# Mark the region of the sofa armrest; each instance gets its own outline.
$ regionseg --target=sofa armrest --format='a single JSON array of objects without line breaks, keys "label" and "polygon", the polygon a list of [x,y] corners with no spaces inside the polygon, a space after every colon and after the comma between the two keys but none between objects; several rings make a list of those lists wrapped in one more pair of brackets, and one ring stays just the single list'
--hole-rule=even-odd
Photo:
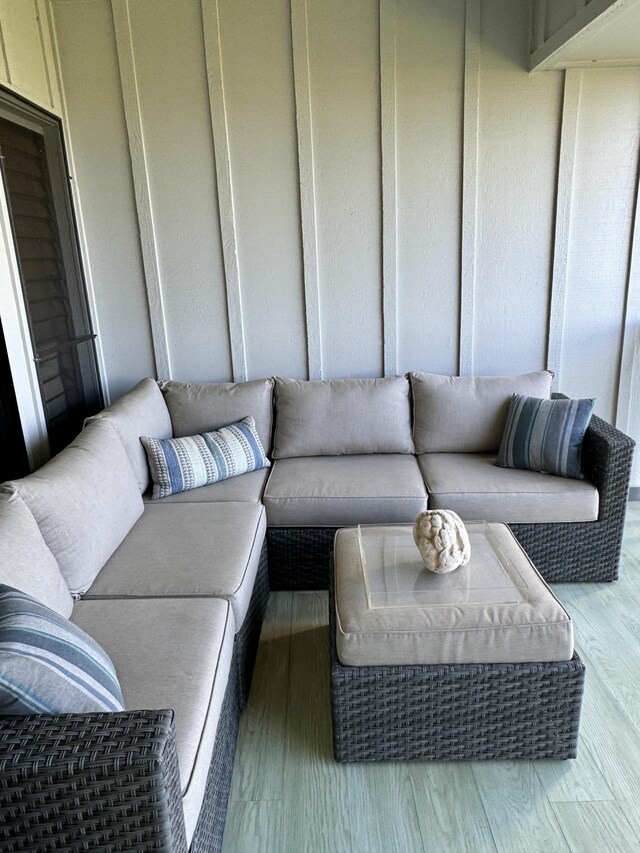
[{"label": "sofa armrest", "polygon": [[599,517],[601,518],[617,504],[626,504],[628,492],[635,441],[597,416],[593,416],[584,438],[583,445],[582,461],[585,477],[598,488],[600,505]]},{"label": "sofa armrest", "polygon": [[64,849],[70,851],[97,849],[108,851],[135,850],[187,851],[172,710],[110,713],[0,717],[0,849],[8,851]]},{"label": "sofa armrest", "polygon": [[[627,500],[632,461],[635,444],[634,440],[599,417],[593,415],[583,441],[582,464],[586,478],[598,488],[600,505],[599,518],[605,517],[621,505],[625,504]],[[567,398],[562,394],[558,393],[551,395],[555,398]]]}]

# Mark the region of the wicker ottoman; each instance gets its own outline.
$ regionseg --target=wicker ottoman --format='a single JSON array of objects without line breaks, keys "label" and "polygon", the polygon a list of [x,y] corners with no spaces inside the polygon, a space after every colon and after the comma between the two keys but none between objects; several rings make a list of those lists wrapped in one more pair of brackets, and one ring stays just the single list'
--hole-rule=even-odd
[{"label": "wicker ottoman", "polygon": [[[519,579],[511,602],[507,584],[489,586],[485,603],[477,592],[461,601],[462,580],[453,583],[455,601],[447,606],[445,587],[436,576],[436,606],[428,605],[429,590],[419,597],[419,604],[405,605],[397,565],[386,576],[382,598],[378,597],[365,565],[361,535],[366,530],[384,534],[384,528],[344,529],[337,533],[330,599],[330,666],[334,751],[337,761],[575,758],[585,667],[573,649],[572,627],[568,617],[505,525],[485,525],[508,574]],[[472,537],[472,568],[475,574],[482,573],[481,554]],[[541,660],[523,661],[528,645]],[[470,654],[482,658],[478,663],[463,659]],[[561,660],[547,659],[557,647]],[[398,555],[396,542],[384,552]],[[388,528],[396,536],[398,526]],[[486,660],[494,652],[497,661]],[[505,660],[511,651],[515,660]],[[432,660],[441,655],[443,663]]]}]

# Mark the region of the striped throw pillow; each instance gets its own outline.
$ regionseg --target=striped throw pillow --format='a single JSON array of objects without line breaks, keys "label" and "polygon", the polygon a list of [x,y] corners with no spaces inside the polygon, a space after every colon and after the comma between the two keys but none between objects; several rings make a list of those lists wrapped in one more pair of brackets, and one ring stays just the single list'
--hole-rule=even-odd
[{"label": "striped throw pillow", "polygon": [[591,417],[595,399],[560,399],[554,400],[514,395],[511,401],[507,420],[497,460],[498,466],[528,469],[576,479],[584,479],[581,464],[582,442]]},{"label": "striped throw pillow", "polygon": [[160,499],[175,493],[189,490],[270,466],[256,429],[254,417],[247,417],[240,421],[215,431],[192,436],[170,439],[140,438],[147,452],[153,484],[152,499]]},{"label": "striped throw pillow", "polygon": [[114,667],[106,652],[87,634],[68,620],[28,595],[6,585],[0,585],[0,714],[38,714],[77,713],[124,710],[124,702]]}]

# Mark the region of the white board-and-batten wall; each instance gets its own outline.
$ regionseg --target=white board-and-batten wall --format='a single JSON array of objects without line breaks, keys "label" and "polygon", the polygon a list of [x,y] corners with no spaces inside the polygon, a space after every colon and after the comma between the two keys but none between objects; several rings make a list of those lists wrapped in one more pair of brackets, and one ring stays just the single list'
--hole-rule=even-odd
[{"label": "white board-and-batten wall", "polygon": [[385,375],[416,369],[442,373],[503,374],[552,367],[558,388],[573,396],[596,396],[599,414],[640,439],[640,384],[635,357],[640,319],[640,228],[636,220],[640,145],[640,68],[528,72],[535,17],[526,0],[66,0],[47,0],[67,140],[81,212],[84,247],[108,391],[113,399],[146,374],[198,381],[236,381],[276,374],[309,378]]}]

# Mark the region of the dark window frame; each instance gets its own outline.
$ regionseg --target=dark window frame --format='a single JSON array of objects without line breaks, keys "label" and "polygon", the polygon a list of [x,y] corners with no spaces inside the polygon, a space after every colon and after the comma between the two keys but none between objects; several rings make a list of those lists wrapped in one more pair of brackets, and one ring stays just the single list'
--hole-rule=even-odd
[{"label": "dark window frame", "polygon": [[41,398],[52,452],[58,452],[81,428],[80,414],[70,418],[71,424],[67,431],[58,429],[54,424],[56,417],[47,408],[47,396],[44,364],[57,357],[61,365],[65,350],[67,362],[72,361],[84,402],[82,413],[85,417],[100,409],[104,403],[104,390],[100,373],[95,331],[91,314],[88,291],[80,251],[80,238],[70,185],[71,178],[66,151],[62,121],[58,117],[0,85],[0,118],[41,137],[51,190],[51,200],[55,213],[66,292],[68,296],[70,326],[75,330],[66,343],[63,339],[52,348],[42,347],[39,351],[34,332],[34,323],[25,281],[9,190],[3,168],[2,178],[6,197],[22,292],[22,300],[28,323]]}]

